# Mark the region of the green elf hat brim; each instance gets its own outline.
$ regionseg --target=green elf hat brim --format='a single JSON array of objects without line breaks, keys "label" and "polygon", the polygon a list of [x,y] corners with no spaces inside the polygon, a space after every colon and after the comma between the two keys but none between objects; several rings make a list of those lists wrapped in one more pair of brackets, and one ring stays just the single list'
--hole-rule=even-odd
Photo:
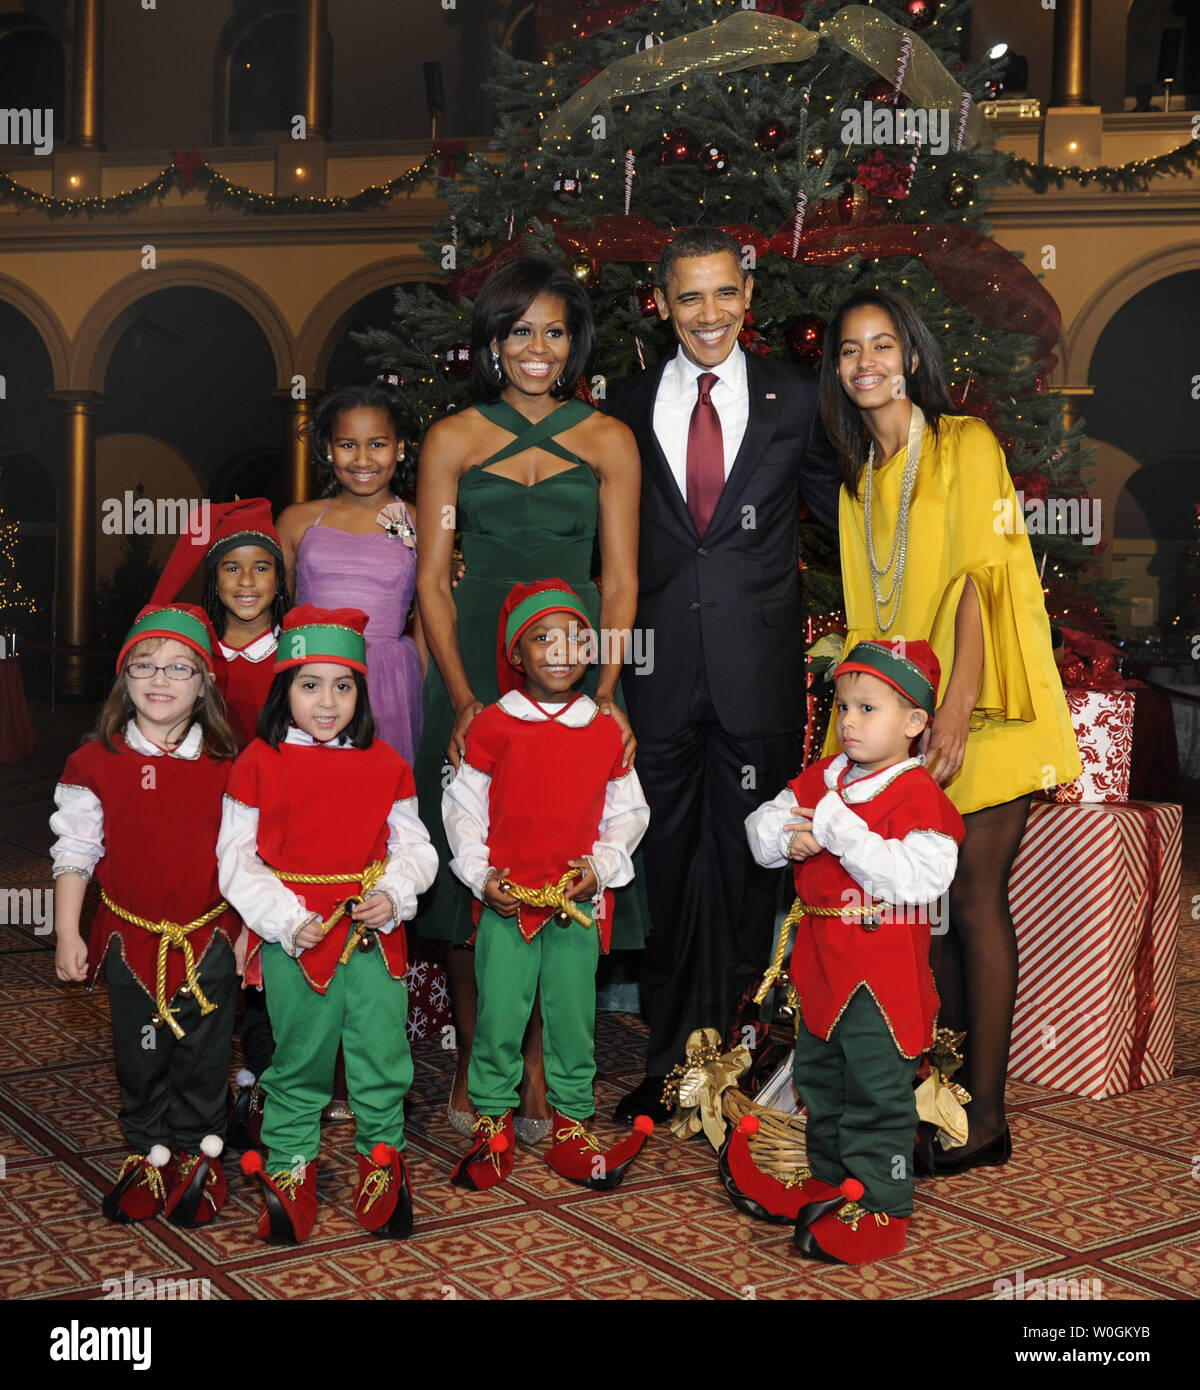
[{"label": "green elf hat brim", "polygon": [[365,639],[361,633],[347,626],[325,623],[294,626],[281,633],[273,669],[276,673],[307,664],[326,663],[346,666],[365,675],[367,671]]},{"label": "green elf hat brim", "polygon": [[231,550],[247,546],[254,546],[265,550],[279,563],[284,563],[284,557],[280,544],[276,538],[262,531],[252,530],[245,530],[218,540],[210,548],[205,557],[205,570],[211,570]]},{"label": "green elf hat brim", "polygon": [[889,685],[932,717],[936,707],[936,689],[926,673],[916,664],[879,643],[861,641],[850,651],[845,660],[838,665],[834,673],[835,680],[844,674],[861,673],[872,675]]},{"label": "green elf hat brim", "polygon": [[139,643],[147,639],[163,638],[175,640],[187,646],[198,654],[211,674],[214,670],[213,648],[215,635],[206,614],[191,605],[144,608],[127,633],[117,658],[117,670],[122,670],[128,653]]},{"label": "green elf hat brim", "polygon": [[578,596],[568,589],[547,589],[526,597],[513,608],[507,619],[505,631],[505,648],[507,657],[511,661],[515,646],[523,632],[533,623],[547,614],[555,612],[569,612],[577,616],[586,627],[590,627],[591,619]]}]

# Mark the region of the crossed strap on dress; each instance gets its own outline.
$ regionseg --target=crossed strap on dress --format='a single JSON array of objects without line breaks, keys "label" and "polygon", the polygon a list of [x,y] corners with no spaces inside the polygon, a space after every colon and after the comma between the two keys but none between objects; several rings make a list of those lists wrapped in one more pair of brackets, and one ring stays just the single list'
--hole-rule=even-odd
[{"label": "crossed strap on dress", "polygon": [[487,470],[491,465],[532,448],[537,447],[576,464],[582,461],[555,440],[555,436],[571,428],[593,412],[593,408],[577,398],[566,402],[539,421],[531,422],[514,407],[503,401],[475,406],[480,413],[493,423],[514,433],[515,438],[479,465],[480,470]]}]

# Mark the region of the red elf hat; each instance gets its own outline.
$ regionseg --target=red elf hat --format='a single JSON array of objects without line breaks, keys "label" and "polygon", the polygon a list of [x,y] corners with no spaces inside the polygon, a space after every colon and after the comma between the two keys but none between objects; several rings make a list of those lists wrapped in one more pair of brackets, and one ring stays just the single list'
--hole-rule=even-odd
[{"label": "red elf hat", "polygon": [[292,608],[284,618],[278,642],[277,657],[272,668],[275,673],[305,664],[324,663],[343,665],[365,674],[367,670],[365,632],[368,619],[366,614],[356,609],[323,609],[307,604]]},{"label": "red elf hat", "polygon": [[270,505],[266,498],[249,498],[226,503],[203,502],[191,512],[186,530],[179,538],[153,592],[151,601],[155,603],[169,602],[178,595],[203,560],[207,573],[230,550],[243,546],[257,546],[269,552],[282,565],[284,558],[278,534],[273,524]]},{"label": "red elf hat", "polygon": [[498,628],[497,677],[500,695],[522,687],[517,668],[512,663],[512,656],[520,636],[536,621],[547,613],[564,611],[577,615],[585,627],[590,629],[591,619],[579,596],[563,580],[556,579],[516,584],[509,593],[501,609]]},{"label": "red elf hat", "polygon": [[873,675],[888,684],[933,717],[940,678],[940,662],[927,641],[909,641],[901,637],[877,641],[864,641],[855,645],[834,671],[834,680],[843,674],[857,672]]},{"label": "red elf hat", "polygon": [[186,645],[199,655],[210,673],[214,671],[214,652],[218,640],[207,614],[199,607],[183,603],[170,605],[148,605],[141,610],[125,637],[117,658],[117,670],[120,671],[130,650],[143,640],[154,638],[168,638]]}]

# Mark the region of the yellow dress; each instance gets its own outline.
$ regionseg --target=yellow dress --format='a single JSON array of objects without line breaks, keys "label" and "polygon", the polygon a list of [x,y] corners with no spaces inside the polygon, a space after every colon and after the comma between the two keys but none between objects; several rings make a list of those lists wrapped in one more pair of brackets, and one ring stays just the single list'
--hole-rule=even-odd
[{"label": "yellow dress", "polygon": [[[839,541],[848,626],[846,651],[858,641],[899,637],[929,640],[941,665],[940,697],[945,691],[954,663],[956,612],[968,576],[978,593],[984,637],[983,669],[961,771],[944,788],[960,813],[968,813],[1076,778],[1082,767],[1052,649],[1042,588],[1003,453],[988,425],[973,416],[942,416],[938,439],[927,424],[910,510],[906,566],[897,618],[886,635],[878,630],[867,558],[863,502],[842,488],[839,503]],[[873,473],[875,556],[881,564],[893,544],[907,445]],[[824,752],[841,751],[832,721]],[[881,590],[887,593],[893,570],[881,577]]]}]

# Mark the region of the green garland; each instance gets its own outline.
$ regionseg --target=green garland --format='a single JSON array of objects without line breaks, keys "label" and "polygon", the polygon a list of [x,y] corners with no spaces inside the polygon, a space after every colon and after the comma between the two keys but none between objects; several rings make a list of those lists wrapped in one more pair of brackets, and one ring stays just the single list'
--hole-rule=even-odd
[{"label": "green garland", "polygon": [[1084,186],[1096,182],[1110,190],[1143,191],[1154,176],[1200,170],[1200,140],[1192,140],[1163,154],[1117,166],[1104,165],[1088,168],[1038,164],[1013,155],[1011,166],[1013,176],[1040,193],[1047,191],[1051,183],[1061,190],[1069,178]]},{"label": "green garland", "polygon": [[164,168],[155,178],[118,194],[104,197],[62,198],[38,192],[0,172],[0,202],[46,212],[50,217],[88,215],[125,214],[159,201],[175,187],[186,194],[193,186],[206,189],[208,207],[232,206],[244,212],[262,215],[355,212],[383,206],[400,191],[410,191],[423,179],[431,175],[439,163],[439,155],[426,155],[421,164],[381,185],[370,185],[350,197],[294,195],[278,196],[258,192],[231,181],[205,161],[180,154],[175,163]]}]

